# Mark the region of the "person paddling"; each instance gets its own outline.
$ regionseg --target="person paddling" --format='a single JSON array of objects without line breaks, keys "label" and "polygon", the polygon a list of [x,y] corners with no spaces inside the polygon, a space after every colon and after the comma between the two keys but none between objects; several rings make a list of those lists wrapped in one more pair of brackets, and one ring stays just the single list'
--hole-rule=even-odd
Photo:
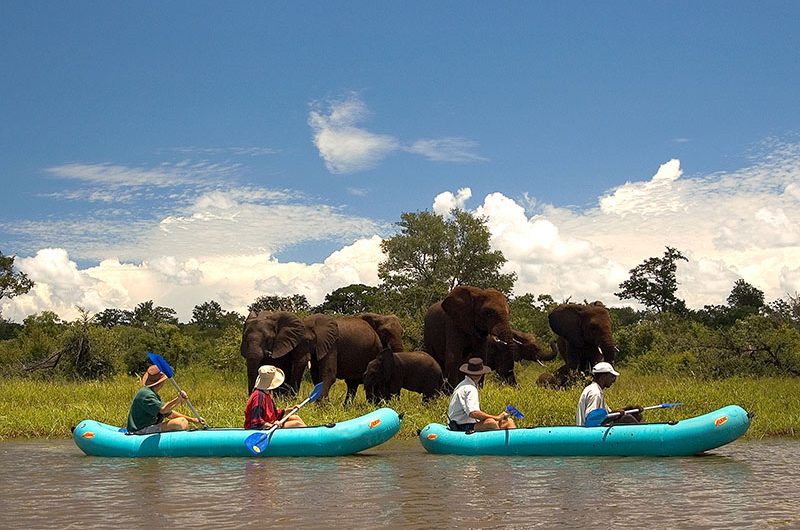
[{"label": "person paddling", "polygon": [[[275,423],[283,418],[286,410],[277,408],[272,397],[272,390],[280,386],[285,381],[285,375],[282,370],[271,365],[264,365],[259,368],[253,391],[249,397],[245,410],[244,429],[268,429]],[[293,414],[283,423],[283,427],[306,427],[304,422],[298,415]]]},{"label": "person paddling", "polygon": [[[613,416],[604,420],[600,425],[610,425],[626,423],[640,423],[642,419],[641,412],[630,414],[623,409],[612,411],[606,405],[604,393],[604,389],[611,387],[619,374],[609,362],[599,362],[592,368],[593,382],[585,387],[578,401],[576,416],[576,426],[585,426],[587,417],[593,410],[602,409],[608,414],[614,412]],[[634,406],[627,409],[642,409],[642,407]]]},{"label": "person paddling", "polygon": [[168,378],[156,365],[150,365],[142,377],[142,388],[138,391],[133,400],[128,415],[126,428],[129,434],[139,435],[173,431],[187,430],[190,422],[205,426],[205,420],[200,417],[193,417],[184,415],[173,410],[180,403],[188,401],[188,395],[183,391],[171,401],[164,403],[158,393]]},{"label": "person paddling", "polygon": [[491,368],[484,366],[482,359],[476,357],[470,359],[460,367],[460,372],[465,374],[465,379],[456,386],[450,400],[448,409],[449,427],[452,430],[469,432],[474,431],[487,431],[501,429],[513,429],[517,427],[506,411],[498,415],[491,415],[482,411],[480,407],[478,391],[478,385],[485,374],[491,372]]}]

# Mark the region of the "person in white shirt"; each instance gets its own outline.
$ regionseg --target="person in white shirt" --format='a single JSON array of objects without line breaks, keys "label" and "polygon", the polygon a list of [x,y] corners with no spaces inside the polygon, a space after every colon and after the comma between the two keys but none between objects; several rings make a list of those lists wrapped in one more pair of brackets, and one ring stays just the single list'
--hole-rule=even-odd
[{"label": "person in white shirt", "polygon": [[[583,391],[579,399],[576,412],[576,426],[585,426],[587,415],[595,409],[604,409],[607,414],[612,412],[607,406],[605,402],[604,389],[611,387],[619,374],[609,362],[599,362],[592,368],[593,380]],[[628,414],[621,408],[616,415],[603,421],[601,425],[609,425],[621,423],[641,423],[641,413]],[[641,410],[641,407],[628,407],[632,409],[637,408]]]},{"label": "person in white shirt", "polygon": [[460,372],[465,373],[465,378],[456,387],[450,400],[448,409],[449,427],[452,430],[469,432],[474,431],[485,431],[501,429],[515,429],[516,425],[507,412],[503,412],[499,415],[491,415],[484,412],[480,409],[478,390],[478,385],[485,374],[491,372],[491,368],[483,365],[482,359],[476,357],[470,359],[460,367]]}]

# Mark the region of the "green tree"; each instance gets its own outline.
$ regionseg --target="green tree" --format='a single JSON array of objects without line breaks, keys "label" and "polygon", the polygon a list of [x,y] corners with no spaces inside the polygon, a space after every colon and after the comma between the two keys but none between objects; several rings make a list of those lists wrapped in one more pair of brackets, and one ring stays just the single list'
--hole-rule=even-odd
[{"label": "green tree", "polygon": [[685,312],[686,308],[684,301],[676,297],[678,283],[676,278],[677,260],[689,261],[681,252],[674,248],[667,247],[662,258],[655,257],[649,258],[639,265],[630,270],[630,278],[619,285],[621,290],[614,294],[622,299],[635,299],[644,305],[647,309],[661,313],[669,311],[674,312]]},{"label": "green tree", "polygon": [[161,306],[154,306],[153,300],[140,303],[135,307],[133,311],[131,324],[136,327],[140,327],[155,332],[158,324],[177,324],[178,320],[174,309]]},{"label": "green tree", "polygon": [[116,326],[125,325],[131,325],[133,318],[133,312],[115,308],[108,308],[96,314],[92,319],[92,323],[108,329]]},{"label": "green tree", "polygon": [[337,289],[327,294],[323,303],[314,310],[318,312],[336,313],[350,315],[366,312],[377,311],[378,300],[380,296],[380,288],[369,286],[362,284],[352,284],[347,286]]},{"label": "green tree", "polygon": [[192,318],[189,324],[194,324],[203,329],[208,329],[219,328],[223,318],[224,312],[218,302],[211,300],[195,306],[192,313]]},{"label": "green tree", "polygon": [[11,298],[26,293],[34,286],[34,282],[28,278],[26,274],[14,269],[15,256],[5,256],[0,250],[0,301],[4,298]]},{"label": "green tree", "polygon": [[750,309],[754,314],[764,307],[764,292],[740,278],[735,282],[730,294],[727,299],[728,305],[733,308]]},{"label": "green tree", "polygon": [[253,303],[248,306],[248,310],[257,312],[262,311],[284,311],[297,313],[298,312],[310,312],[311,307],[307,300],[305,295],[297,294],[284,297],[272,295],[270,296],[266,295],[258,297]]},{"label": "green tree", "polygon": [[388,258],[379,264],[378,273],[384,288],[408,310],[425,307],[442,298],[456,285],[467,284],[485,288],[495,288],[508,295],[516,279],[516,274],[499,272],[506,260],[501,251],[492,251],[489,244],[490,234],[486,224],[486,219],[455,208],[449,218],[426,211],[414,213],[403,213],[399,223],[400,233],[383,241],[380,246]]}]

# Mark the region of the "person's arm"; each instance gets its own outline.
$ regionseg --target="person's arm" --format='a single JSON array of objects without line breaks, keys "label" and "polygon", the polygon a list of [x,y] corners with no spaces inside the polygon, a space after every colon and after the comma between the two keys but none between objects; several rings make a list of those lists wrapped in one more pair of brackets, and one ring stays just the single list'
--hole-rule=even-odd
[{"label": "person's arm", "polygon": [[165,416],[169,416],[172,412],[175,407],[184,400],[188,399],[187,395],[183,390],[174,399],[162,405],[159,411],[159,413]]},{"label": "person's arm", "polygon": [[506,412],[503,412],[499,415],[491,415],[484,412],[480,410],[476,410],[471,412],[470,412],[469,416],[479,421],[483,421],[487,419],[492,419],[497,421],[501,421],[509,416]]}]

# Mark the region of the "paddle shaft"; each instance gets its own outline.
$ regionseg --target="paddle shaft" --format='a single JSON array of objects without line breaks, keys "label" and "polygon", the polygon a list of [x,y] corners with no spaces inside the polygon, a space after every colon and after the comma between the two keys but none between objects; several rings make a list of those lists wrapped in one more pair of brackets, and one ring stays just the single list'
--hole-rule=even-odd
[{"label": "paddle shaft", "polygon": [[[641,408],[625,409],[623,413],[625,414],[629,414],[660,408],[668,408],[664,406],[666,404],[661,404],[659,405],[649,406]],[[619,416],[622,414],[619,412],[612,412],[605,417],[610,418]],[[675,404],[668,404],[673,406]]]},{"label": "paddle shaft", "polygon": [[[190,401],[187,399],[185,400],[187,404],[195,418],[199,419],[200,417],[197,412],[194,408]],[[169,378],[169,381],[172,383],[176,390],[179,394],[182,392],[180,388],[177,383],[176,383],[172,377]]]}]

